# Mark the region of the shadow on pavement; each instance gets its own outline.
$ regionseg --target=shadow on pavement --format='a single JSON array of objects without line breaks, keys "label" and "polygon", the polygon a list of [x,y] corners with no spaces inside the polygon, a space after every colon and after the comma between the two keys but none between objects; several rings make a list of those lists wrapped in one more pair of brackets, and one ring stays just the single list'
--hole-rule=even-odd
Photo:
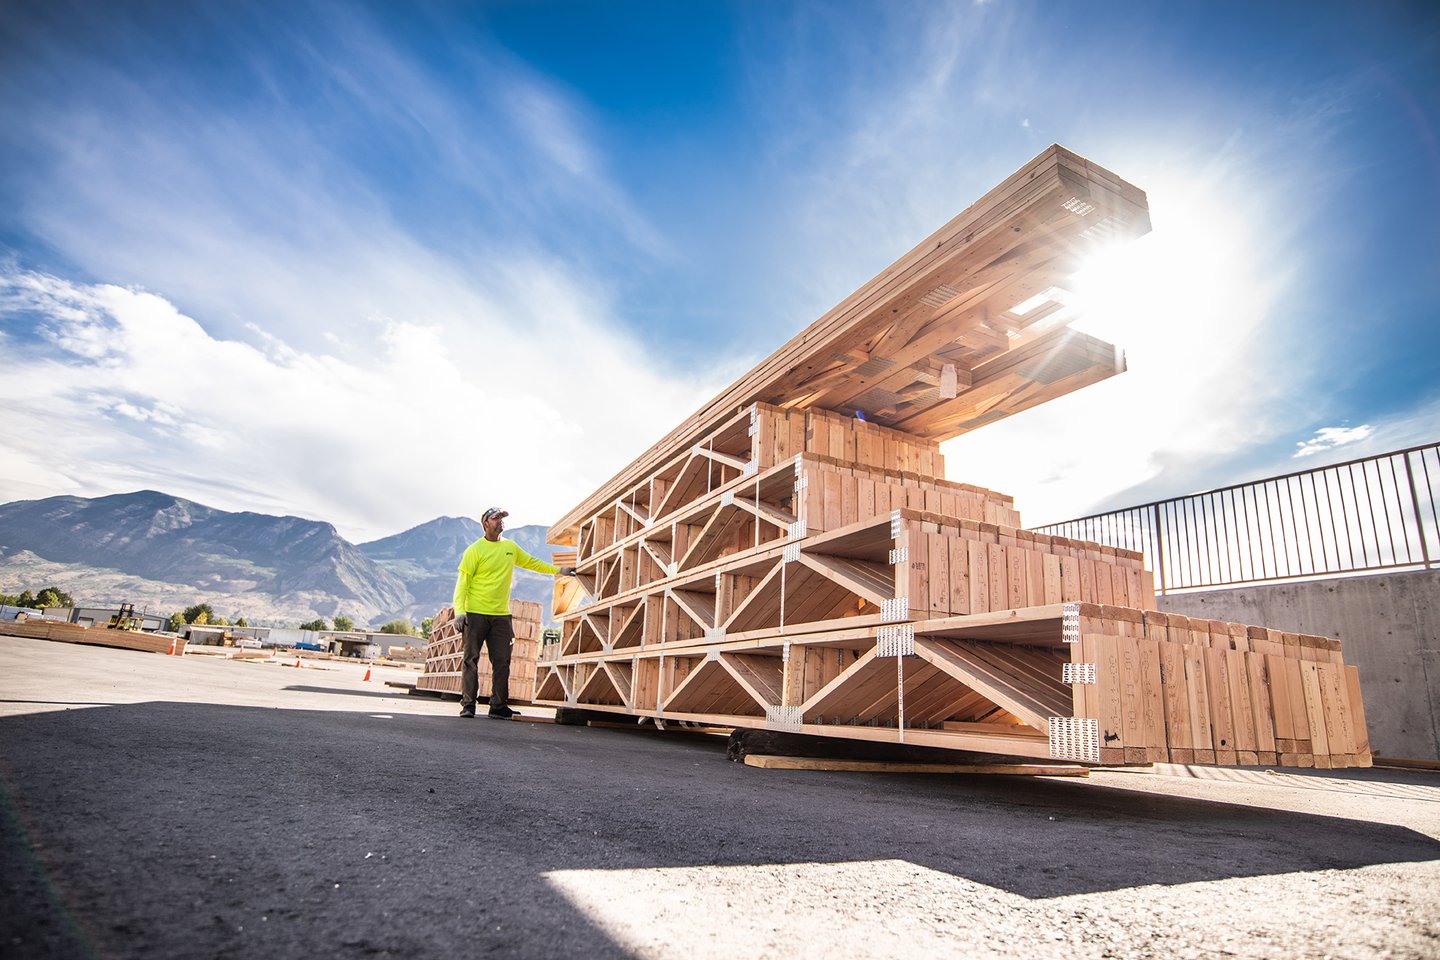
[{"label": "shadow on pavement", "polygon": [[408,699],[408,695],[405,691],[392,688],[387,692],[348,688],[339,688],[302,685],[289,685],[280,689],[286,691],[364,697],[383,698],[402,701]]},{"label": "shadow on pavement", "polygon": [[903,860],[1028,898],[1440,858],[1440,844],[1408,828],[1167,796],[1079,781],[945,776],[855,776],[760,770],[726,762],[724,741],[529,723],[158,703],[0,718],[0,951],[27,956],[303,956],[628,955],[545,879],[550,871]]},{"label": "shadow on pavement", "polygon": [[0,703],[30,704],[37,705],[82,706],[86,707],[97,706],[114,706],[114,703],[99,701],[66,701],[44,700],[12,699],[0,698]]}]

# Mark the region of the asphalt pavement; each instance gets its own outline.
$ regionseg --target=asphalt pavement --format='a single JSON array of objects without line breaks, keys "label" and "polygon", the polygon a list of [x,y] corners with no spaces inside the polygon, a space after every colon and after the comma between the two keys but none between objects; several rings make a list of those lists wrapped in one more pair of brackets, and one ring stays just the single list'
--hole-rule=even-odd
[{"label": "asphalt pavement", "polygon": [[454,702],[406,696],[381,681],[414,673],[331,663],[299,668],[198,656],[172,657],[0,637],[0,956],[33,958],[356,957],[799,957],[980,956],[1040,958],[1236,956],[1434,957],[1440,954],[1440,776],[1410,772],[1171,771],[1187,775],[1098,772],[1088,779],[829,773],[757,769],[725,760],[725,740],[709,736],[458,718]]}]

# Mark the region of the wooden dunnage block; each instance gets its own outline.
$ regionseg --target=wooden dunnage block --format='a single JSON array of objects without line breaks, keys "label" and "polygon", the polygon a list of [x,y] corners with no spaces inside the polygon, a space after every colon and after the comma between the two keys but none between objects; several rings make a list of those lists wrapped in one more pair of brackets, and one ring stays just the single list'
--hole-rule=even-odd
[{"label": "wooden dunnage block", "polygon": [[1198,764],[1215,764],[1217,760],[1211,716],[1210,698],[1206,667],[1205,650],[1198,645],[1187,643],[1181,647],[1184,665],[1185,687],[1190,717],[1191,747],[1194,752],[1193,761]]},{"label": "wooden dunnage block", "polygon": [[1277,765],[1279,761],[1275,713],[1272,707],[1273,699],[1268,680],[1264,653],[1252,652],[1244,655],[1245,667],[1248,675],[1251,709],[1256,731],[1259,765]]},{"label": "wooden dunnage block", "polygon": [[1087,657],[1093,656],[1096,669],[1094,700],[1100,735],[1100,762],[1107,764],[1121,764],[1126,762],[1124,747],[1124,720],[1123,687],[1124,679],[1120,649],[1121,638],[1103,634],[1084,634],[1081,641]]},{"label": "wooden dunnage block", "polygon": [[1354,766],[1357,747],[1353,715],[1350,709],[1348,684],[1343,666],[1332,663],[1316,663],[1316,671],[1322,695],[1326,733],[1332,768]]},{"label": "wooden dunnage block", "polygon": [[1367,767],[1371,762],[1372,758],[1361,692],[1360,680],[1358,668],[1353,666],[1345,666],[1346,687],[1349,709],[1352,717],[1356,764]]},{"label": "wooden dunnage block", "polygon": [[1299,663],[1308,738],[1311,744],[1312,762],[1315,767],[1327,769],[1332,768],[1330,743],[1326,728],[1324,700],[1322,690],[1323,684],[1317,663],[1312,660],[1303,660]]},{"label": "wooden dunnage block", "polygon": [[1186,678],[1185,656],[1183,646],[1164,640],[1155,642],[1160,661],[1163,711],[1170,763],[1189,764],[1196,762],[1195,739],[1192,729],[1189,690]]},{"label": "wooden dunnage block", "polygon": [[1215,762],[1222,765],[1235,765],[1238,761],[1233,708],[1228,666],[1224,650],[1207,647],[1203,652],[1206,673]]},{"label": "wooden dunnage block", "polygon": [[1259,736],[1256,726],[1254,704],[1249,687],[1250,679],[1245,653],[1234,649],[1222,650],[1226,662],[1227,680],[1234,724],[1235,747],[1238,755],[1237,764],[1247,766],[1259,765]]}]

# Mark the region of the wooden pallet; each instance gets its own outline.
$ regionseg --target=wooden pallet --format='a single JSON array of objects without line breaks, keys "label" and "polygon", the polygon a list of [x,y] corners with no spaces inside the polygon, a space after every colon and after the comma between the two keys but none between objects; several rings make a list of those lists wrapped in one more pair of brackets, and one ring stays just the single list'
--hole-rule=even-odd
[{"label": "wooden pallet", "polygon": [[578,579],[558,582],[553,601],[562,641],[542,649],[534,699],[543,703],[626,715],[1098,764],[1169,762],[1337,767],[1370,763],[1357,677],[1334,641],[1158,613],[1152,576],[1138,553],[1023,530],[1011,497],[946,479],[938,442],[1123,369],[1114,347],[1067,333],[1018,308],[1021,300],[1053,284],[1098,234],[1131,236],[1148,229],[1143,193],[1054,147],[763,362],[554,525],[551,541],[574,546]]},{"label": "wooden pallet", "polygon": [[[426,649],[424,669],[415,685],[416,689],[461,694],[463,649],[461,634],[455,622],[453,608],[446,606],[434,617]],[[511,606],[515,639],[511,649],[511,669],[508,688],[508,699],[513,702],[529,702],[533,700],[537,682],[537,659],[541,643],[542,604],[512,599]],[[487,699],[492,691],[492,675],[488,655],[483,649],[478,662],[479,696]]]}]

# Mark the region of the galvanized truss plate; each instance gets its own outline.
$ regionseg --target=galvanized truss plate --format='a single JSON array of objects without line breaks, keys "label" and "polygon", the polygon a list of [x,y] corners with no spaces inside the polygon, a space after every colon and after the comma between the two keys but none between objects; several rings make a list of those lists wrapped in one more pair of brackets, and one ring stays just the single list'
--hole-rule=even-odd
[{"label": "galvanized truss plate", "polygon": [[787,529],[788,539],[793,540],[804,539],[807,535],[807,530],[806,523],[802,521],[796,521],[789,524]]},{"label": "galvanized truss plate", "polygon": [[904,624],[897,626],[880,628],[877,635],[876,656],[884,658],[909,656],[915,654],[915,632],[913,624]]},{"label": "galvanized truss plate", "polygon": [[726,635],[726,631],[724,627],[720,626],[721,627],[705,628],[705,636],[707,641],[719,641],[724,639]]},{"label": "galvanized truss plate", "polygon": [[711,650],[706,653],[706,662],[713,661],[718,662],[720,659],[720,652],[715,650]]},{"label": "galvanized truss plate", "polygon": [[881,607],[882,618],[888,622],[907,620],[909,611],[909,597],[898,597],[898,598],[882,600]]},{"label": "galvanized truss plate", "polygon": [[1097,682],[1096,677],[1097,665],[1093,663],[1063,663],[1062,668],[1062,682],[1068,685],[1086,684],[1091,685]]},{"label": "galvanized truss plate", "polygon": [[1082,217],[1087,216],[1097,208],[1089,202],[1073,196],[1061,204],[1063,208]]},{"label": "galvanized truss plate", "polygon": [[901,547],[889,550],[889,563],[892,565],[908,563],[908,547]]},{"label": "galvanized truss plate", "polygon": [[899,537],[903,530],[903,520],[899,510],[894,510],[891,516],[891,538]]},{"label": "galvanized truss plate", "polygon": [[1073,602],[1062,605],[1062,641],[1066,643],[1076,643],[1080,641],[1079,604]]},{"label": "galvanized truss plate", "polygon": [[1097,242],[1105,242],[1123,234],[1127,223],[1121,218],[1113,216],[1107,216],[1093,224],[1080,234],[1081,239]]},{"label": "galvanized truss plate", "polygon": [[1098,721],[1093,719],[1052,717],[1048,721],[1049,748],[1051,758],[1096,763],[1100,762],[1100,734]]},{"label": "galvanized truss plate", "polygon": [[799,544],[790,544],[785,546],[782,552],[782,556],[783,562],[788,563],[796,562],[800,559],[801,547]]},{"label": "galvanized truss plate", "polygon": [[870,377],[890,369],[895,363],[894,359],[883,357],[871,357],[860,364],[855,370],[856,374],[863,377]]},{"label": "galvanized truss plate", "polygon": [[920,302],[928,306],[939,308],[959,294],[959,290],[943,283],[920,298]]},{"label": "galvanized truss plate", "polygon": [[733,491],[727,491],[721,494],[719,505],[723,507],[733,506],[735,502],[735,496]]},{"label": "galvanized truss plate", "polygon": [[778,706],[766,705],[766,728],[771,729],[796,732],[802,731],[803,719],[801,707],[795,706]]},{"label": "galvanized truss plate", "polygon": [[741,470],[741,475],[745,477],[753,476],[758,473],[758,461],[753,459],[743,463]]}]

